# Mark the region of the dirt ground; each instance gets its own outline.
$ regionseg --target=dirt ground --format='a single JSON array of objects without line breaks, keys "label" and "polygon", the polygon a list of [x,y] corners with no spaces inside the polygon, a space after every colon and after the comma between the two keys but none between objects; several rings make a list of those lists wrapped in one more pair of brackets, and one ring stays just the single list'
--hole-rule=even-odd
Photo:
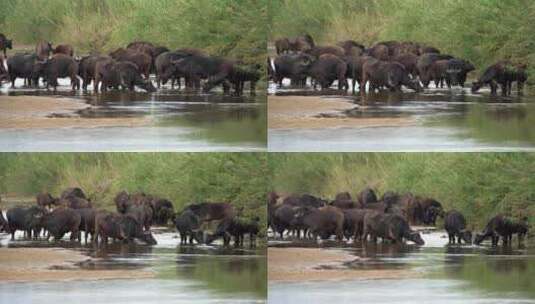
[{"label": "dirt ground", "polygon": [[270,247],[268,250],[268,282],[295,282],[314,281],[360,279],[391,279],[413,277],[417,277],[419,273],[409,270],[380,269],[368,270],[358,270],[345,267],[343,263],[352,262],[361,258],[346,253],[341,250],[310,248],[276,248]]},{"label": "dirt ground", "polygon": [[71,250],[56,248],[0,248],[0,282],[24,282],[47,281],[88,280],[142,278],[150,278],[154,276],[153,272],[136,270],[87,270],[81,269],[74,264],[88,260],[89,258],[81,253]]},{"label": "dirt ground", "polygon": [[362,127],[403,126],[414,124],[413,118],[355,118],[344,116],[344,111],[352,109],[359,106],[350,101],[340,98],[332,98],[316,96],[276,96],[270,95],[268,98],[268,125],[269,129],[307,129],[330,128],[351,127],[355,128]]},{"label": "dirt ground", "polygon": [[[142,126],[150,123],[149,119],[145,118],[83,118],[77,115],[76,111],[82,110],[91,107],[78,100],[66,98],[59,98],[39,96],[0,96],[0,128],[7,129],[24,129],[47,128],[91,128],[95,127],[136,126]],[[56,117],[59,115],[63,117]]]}]

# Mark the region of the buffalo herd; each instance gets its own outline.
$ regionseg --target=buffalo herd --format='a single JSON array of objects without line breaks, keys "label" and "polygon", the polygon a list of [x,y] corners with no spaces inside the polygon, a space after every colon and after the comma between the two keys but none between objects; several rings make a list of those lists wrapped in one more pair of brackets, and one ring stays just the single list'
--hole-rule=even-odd
[{"label": "buffalo herd", "polygon": [[[57,78],[69,78],[72,90],[87,89],[92,82],[95,92],[104,92],[110,89],[124,89],[133,90],[137,87],[151,93],[157,90],[150,78],[151,73],[155,75],[157,87],[170,81],[173,89],[177,83],[179,90],[183,81],[186,88],[198,91],[208,92],[216,86],[221,86],[226,94],[234,90],[233,95],[242,95],[246,81],[250,86],[251,95],[255,94],[256,83],[261,79],[260,65],[249,65],[237,60],[216,56],[208,55],[201,49],[184,48],[173,50],[163,46],[157,46],[149,42],[141,41],[132,42],[123,48],[119,48],[107,54],[92,54],[81,57],[74,56],[74,49],[71,45],[61,44],[54,47],[50,42],[42,40],[37,43],[34,53],[18,53],[6,58],[6,49],[12,49],[12,40],[8,40],[4,35],[0,33],[0,50],[4,50],[4,55],[0,69],[0,85],[3,80],[9,81],[14,88],[16,78],[22,78],[28,86],[38,87],[40,78],[46,83],[46,88],[52,87],[55,91],[58,85]],[[7,64],[7,71],[4,66],[4,60]]]},{"label": "buffalo herd", "polygon": [[[369,47],[352,40],[341,41],[335,45],[317,45],[311,35],[307,34],[292,38],[282,38],[275,41],[277,55],[274,59],[268,57],[268,77],[281,87],[284,79],[290,79],[293,86],[305,86],[309,77],[314,88],[318,85],[323,89],[328,89],[337,81],[339,90],[347,91],[350,87],[354,95],[357,82],[361,93],[365,93],[367,83],[371,92],[385,88],[394,91],[400,91],[403,86],[418,92],[425,88],[433,81],[438,88],[457,86],[464,87],[469,73],[476,69],[474,65],[467,60],[443,53],[437,48],[416,42],[408,41],[387,41],[379,42]],[[517,83],[520,95],[527,80],[527,64],[514,64],[508,60],[503,60],[485,69],[481,76],[472,85],[472,92],[476,92],[483,86],[490,86],[492,94],[496,94],[499,85],[504,96],[511,94],[511,87],[513,82]]]},{"label": "buffalo herd", "polygon": [[400,194],[393,191],[386,191],[380,198],[372,188],[366,187],[354,198],[347,192],[338,193],[333,200],[327,200],[307,194],[300,195],[294,194],[285,196],[272,192],[268,194],[268,225],[275,237],[284,238],[285,234],[300,238],[316,240],[318,237],[324,240],[334,237],[339,241],[368,242],[376,243],[378,238],[391,241],[397,244],[401,244],[408,240],[418,245],[424,245],[424,241],[419,233],[410,227],[415,225],[436,226],[437,217],[443,218],[444,228],[449,236],[449,244],[474,243],[478,245],[485,239],[490,238],[493,245],[497,245],[498,239],[502,238],[504,245],[511,243],[511,239],[514,234],[518,235],[519,245],[528,232],[528,225],[526,217],[519,221],[500,215],[496,216],[490,220],[484,230],[473,238],[472,232],[467,226],[466,219],[459,211],[453,210],[445,212],[441,203],[432,198],[415,195],[411,193]]},{"label": "buffalo herd", "polygon": [[[165,226],[172,222],[180,234],[181,244],[193,244],[193,241],[209,244],[220,237],[227,246],[234,237],[234,246],[243,246],[244,235],[249,235],[251,248],[256,245],[256,237],[260,231],[259,218],[246,219],[237,213],[233,205],[229,203],[212,203],[204,202],[187,205],[181,212],[175,213],[174,205],[169,200],[140,192],[130,194],[125,191],[119,192],[114,199],[116,211],[113,212],[96,208],[93,200],[86,195],[83,190],[74,186],[63,191],[59,197],[54,197],[49,193],[41,193],[36,196],[36,204],[28,207],[14,207],[7,210],[5,219],[0,211],[0,230],[11,234],[11,239],[14,240],[16,230],[22,231],[28,239],[36,239],[42,236],[46,236],[46,240],[53,238],[58,241],[70,232],[70,241],[82,241],[82,231],[86,245],[90,236],[91,242],[97,245],[106,245],[110,238],[114,241],[131,242],[135,240],[150,245],[158,243],[150,230],[153,225]],[[216,226],[212,233],[201,230],[212,223]]]}]

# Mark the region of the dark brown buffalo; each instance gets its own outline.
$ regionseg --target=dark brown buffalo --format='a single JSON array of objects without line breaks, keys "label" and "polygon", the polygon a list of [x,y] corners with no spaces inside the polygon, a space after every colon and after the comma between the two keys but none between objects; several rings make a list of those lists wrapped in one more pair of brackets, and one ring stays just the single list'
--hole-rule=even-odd
[{"label": "dark brown buffalo", "polygon": [[172,62],[183,58],[188,56],[186,53],[178,52],[165,52],[157,56],[155,60],[156,78],[158,88],[160,88],[161,84],[166,84],[169,79],[171,79],[172,90],[174,88],[175,83],[177,80],[179,89],[181,88],[181,78],[186,76],[184,74],[177,70],[175,65]]},{"label": "dark brown buffalo", "polygon": [[179,242],[183,245],[188,244],[186,243],[193,244],[194,239],[198,243],[203,243],[203,233],[201,229],[201,221],[199,217],[191,210],[184,210],[184,211],[176,215],[174,219],[174,223],[177,230],[179,232],[181,241]]},{"label": "dark brown buffalo", "polygon": [[171,201],[161,198],[154,198],[151,202],[152,207],[153,211],[153,223],[160,225],[167,225],[169,221],[173,218],[174,214],[174,207]]},{"label": "dark brown buffalo", "polygon": [[237,96],[242,96],[244,91],[244,84],[249,81],[250,87],[250,92],[251,96],[256,96],[256,83],[260,80],[261,76],[260,71],[260,67],[256,65],[252,65],[246,66],[236,65],[232,71],[227,78],[233,86],[235,90],[234,95]]},{"label": "dark brown buffalo", "polygon": [[42,61],[48,59],[50,55],[53,50],[52,44],[51,43],[47,41],[42,40],[38,42],[36,46],[35,52],[40,60]]},{"label": "dark brown buffalo", "polygon": [[217,220],[221,220],[231,218],[235,216],[236,212],[233,206],[229,203],[215,203],[203,202],[201,203],[191,204],[187,206],[184,210],[190,210],[198,216],[202,222],[207,222]]},{"label": "dark brown buffalo", "polygon": [[145,77],[147,79],[149,78],[152,65],[152,60],[153,60],[151,56],[144,52],[137,51],[132,49],[126,49],[120,48],[108,54],[113,58],[118,61],[126,61],[131,62],[136,65],[139,70]]},{"label": "dark brown buffalo", "polygon": [[282,39],[277,39],[275,42],[275,46],[277,55],[282,55],[280,54],[286,53],[290,51],[290,42],[288,38],[280,38]]},{"label": "dark brown buffalo", "polygon": [[104,211],[100,211],[96,213],[95,220],[95,237],[93,241],[98,244],[100,239],[100,243],[107,244],[108,242],[108,238],[123,240],[127,238],[123,227],[121,224],[122,218],[121,214]]},{"label": "dark brown buffalo", "polygon": [[152,43],[143,41],[136,41],[127,45],[127,49],[132,50],[138,52],[142,52],[152,57],[150,58],[155,58],[155,47]]},{"label": "dark brown buffalo", "polygon": [[57,47],[53,50],[53,54],[63,54],[72,57],[74,56],[74,48],[70,45],[66,44],[62,44],[62,45],[55,46]]},{"label": "dark brown buffalo", "polygon": [[12,40],[7,38],[4,34],[0,33],[0,50],[3,51],[3,54],[5,58],[7,55],[6,51],[7,49],[11,49],[13,48],[12,44]]},{"label": "dark brown buffalo", "polygon": [[336,207],[340,209],[349,209],[356,208],[358,207],[358,203],[352,200],[333,200],[329,205]]},{"label": "dark brown buffalo", "polygon": [[92,203],[88,200],[83,198],[71,196],[63,199],[59,199],[59,205],[65,207],[71,208],[73,209],[92,208]]},{"label": "dark brown buffalo", "polygon": [[419,75],[418,74],[417,64],[419,57],[419,56],[412,53],[404,53],[396,56],[391,59],[403,65],[408,73],[414,78]]},{"label": "dark brown buffalo", "polygon": [[130,213],[125,214],[121,216],[120,223],[124,232],[126,241],[130,241],[138,240],[143,242],[149,245],[156,245],[157,241],[149,230],[144,230],[141,222],[134,216]]},{"label": "dark brown buffalo", "polygon": [[320,85],[322,90],[330,88],[330,87],[336,79],[338,82],[338,89],[340,90],[347,89],[347,82],[346,78],[347,68],[347,64],[341,59],[337,56],[330,54],[324,54],[319,57],[319,59],[312,63],[308,71],[308,75],[311,77],[314,82],[314,87],[318,84]]},{"label": "dark brown buffalo", "polygon": [[274,59],[274,82],[278,84],[279,87],[282,87],[282,83],[285,78],[289,78],[293,85],[304,85],[306,81],[307,76],[307,72],[314,59],[313,57],[307,54],[285,54],[279,56]]},{"label": "dark brown buffalo", "polygon": [[312,37],[308,34],[303,34],[305,35],[301,35],[294,38],[288,38],[289,42],[290,50],[296,52],[302,52],[312,48],[315,47],[315,43]]},{"label": "dark brown buffalo", "polygon": [[7,210],[6,214],[8,225],[7,229],[10,234],[11,232],[11,240],[14,240],[15,231],[20,230],[24,231],[27,237],[31,238],[33,232],[34,236],[37,237],[41,228],[41,219],[47,212],[45,208],[38,206],[33,206],[28,208],[20,207],[15,207]]},{"label": "dark brown buffalo", "polygon": [[11,82],[11,87],[15,89],[15,82],[17,78],[23,78],[27,82],[29,86],[38,86],[39,71],[36,69],[36,65],[39,59],[36,54],[21,54],[17,53],[7,59],[8,75]]},{"label": "dark brown buffalo", "polygon": [[445,214],[444,221],[444,227],[448,234],[449,240],[449,244],[455,244],[457,237],[457,243],[461,245],[461,240],[468,244],[472,244],[472,232],[469,230],[467,230],[465,217],[459,212],[455,210],[450,210]]},{"label": "dark brown buffalo", "polygon": [[352,93],[355,94],[356,84],[360,84],[362,77],[362,69],[365,62],[369,60],[375,60],[375,58],[368,56],[346,56],[342,58],[346,63],[347,67],[346,79],[351,79],[351,83]]},{"label": "dark brown buffalo", "polygon": [[446,60],[453,59],[453,57],[449,55],[438,54],[432,53],[427,53],[420,56],[417,63],[418,74],[423,85],[424,85],[424,89],[428,87],[431,80],[432,80],[432,76],[430,71],[433,63],[439,60]]},{"label": "dark brown buffalo", "polygon": [[78,187],[70,187],[72,188],[68,188],[63,191],[60,196],[61,199],[65,199],[70,197],[74,197],[86,199],[88,198],[82,189]]},{"label": "dark brown buffalo", "polygon": [[59,199],[58,198],[54,198],[50,193],[46,192],[47,193],[39,193],[36,197],[36,201],[38,206],[47,207],[52,207],[58,204],[59,203]]},{"label": "dark brown buffalo", "polygon": [[228,77],[234,70],[236,63],[234,60],[217,56],[200,55],[192,54],[177,61],[173,61],[173,63],[179,72],[184,74],[186,79],[186,86],[197,90],[201,88],[200,84],[202,79],[206,79],[208,80],[202,88],[204,92],[208,92],[215,87],[219,85],[227,82]]},{"label": "dark brown buffalo", "polygon": [[387,61],[390,59],[389,50],[388,46],[387,46],[383,44],[377,44],[366,50],[365,54],[369,56],[373,57],[378,60]]},{"label": "dark brown buffalo", "polygon": [[341,241],[343,238],[344,213],[338,208],[330,206],[320,208],[300,207],[295,214],[293,223],[298,225],[303,224],[312,236],[314,240],[319,236],[322,239],[328,239],[331,235],[335,235],[337,239]]},{"label": "dark brown buffalo", "polygon": [[250,247],[252,248],[256,246],[256,237],[260,231],[259,222],[260,220],[258,216],[252,219],[248,219],[236,217],[233,218],[225,220],[220,223],[217,228],[213,235],[208,235],[206,240],[206,244],[210,244],[219,237],[223,237],[224,245],[228,245],[230,242],[230,238],[234,236],[234,247],[243,247],[244,237],[247,233],[249,235],[250,243]]},{"label": "dark brown buffalo", "polygon": [[316,46],[312,48],[305,51],[305,53],[306,53],[316,58],[320,58],[322,55],[331,54],[329,55],[334,55],[340,58],[345,56],[345,50],[342,48],[338,46]]},{"label": "dark brown buffalo", "polygon": [[391,214],[372,211],[365,214],[364,219],[364,225],[363,240],[366,240],[369,234],[372,242],[376,243],[378,236],[384,240],[389,240],[393,241],[397,244],[402,244],[404,239],[412,241],[419,245],[423,245],[424,242],[419,233],[411,230],[406,220],[401,216],[397,214]]},{"label": "dark brown buffalo", "polygon": [[52,235],[56,241],[62,239],[65,234],[70,232],[70,240],[78,239],[80,241],[79,229],[80,229],[81,218],[80,214],[73,209],[60,207],[47,214],[42,217],[42,227],[48,232],[47,241]]},{"label": "dark brown buffalo", "polygon": [[292,206],[288,204],[284,204],[272,207],[271,212],[272,212],[271,223],[271,228],[275,234],[279,234],[282,240],[285,231],[289,231],[294,230],[292,223],[293,222],[297,207]]},{"label": "dark brown buffalo", "polygon": [[99,86],[102,92],[106,92],[109,88],[118,89],[127,89],[131,91],[138,87],[148,92],[152,92],[156,91],[150,80],[142,78],[141,73],[137,65],[129,61],[126,61],[102,60],[97,62],[95,70],[95,92],[98,92]]},{"label": "dark brown buffalo", "polygon": [[511,244],[513,234],[518,234],[519,247],[527,234],[529,227],[527,223],[527,219],[525,218],[521,221],[515,221],[502,215],[497,215],[490,220],[482,232],[482,233],[476,235],[474,243],[478,245],[487,238],[491,238],[493,246],[497,246],[500,237],[502,237],[503,245],[505,246]]},{"label": "dark brown buffalo", "polygon": [[95,81],[95,77],[96,67],[98,61],[112,61],[111,57],[107,56],[93,55],[89,55],[91,56],[86,56],[81,59],[79,66],[79,76],[83,79],[83,84],[82,89],[87,90],[88,85]]},{"label": "dark brown buffalo", "polygon": [[365,46],[355,41],[351,40],[347,40],[339,42],[338,41],[338,46],[342,47],[346,56],[361,56],[364,52],[366,48],[365,47]]},{"label": "dark brown buffalo", "polygon": [[378,201],[375,191],[371,188],[370,187],[366,187],[360,192],[359,193],[357,197],[358,202],[361,207],[367,206],[369,204],[377,203]]},{"label": "dark brown buffalo", "polygon": [[152,204],[153,197],[144,193],[140,192],[129,195],[126,191],[122,191],[116,196],[114,200],[116,204],[117,211],[122,214],[129,214],[139,222],[148,232],[152,223],[154,212]]},{"label": "dark brown buffalo", "polygon": [[78,72],[79,66],[77,62],[71,57],[67,55],[61,54],[55,54],[52,58],[43,62],[38,62],[35,68],[38,72],[46,80],[46,84],[47,90],[51,85],[55,91],[58,85],[57,78],[70,78],[71,82],[72,90],[80,89],[80,85],[78,77]]},{"label": "dark brown buffalo", "polygon": [[327,202],[324,200],[315,196],[307,194],[299,195],[295,194],[287,197],[283,199],[283,204],[287,204],[293,206],[304,207],[308,207],[319,208],[325,205]]},{"label": "dark brown buffalo", "polygon": [[506,96],[511,93],[511,86],[515,80],[518,84],[519,92],[523,89],[524,83],[527,80],[526,65],[513,66],[509,61],[500,61],[486,69],[478,80],[472,84],[472,92],[475,93],[482,87],[486,85],[490,86],[492,95],[497,95],[498,85],[501,85],[502,95]]},{"label": "dark brown buffalo", "polygon": [[84,238],[86,245],[88,239],[89,233],[91,236],[91,241],[93,241],[95,237],[95,220],[97,212],[97,210],[93,208],[82,208],[80,209],[74,209],[80,216],[81,220],[80,224],[79,231],[84,231]]},{"label": "dark brown buffalo", "polygon": [[420,84],[418,80],[414,80],[409,77],[409,74],[402,64],[396,62],[374,61],[366,61],[363,67],[363,73],[360,87],[363,94],[365,91],[365,85],[369,80],[370,84],[370,91],[373,91],[382,87],[386,87],[392,91],[401,91],[401,87],[405,86],[417,92],[421,90]]},{"label": "dark brown buffalo", "polygon": [[431,198],[423,198],[420,202],[420,206],[422,210],[423,213],[422,222],[427,225],[431,225],[435,226],[436,224],[436,218],[440,216],[441,217],[445,216],[444,215],[444,211],[442,206],[441,203]]},{"label": "dark brown buffalo", "polygon": [[343,210],[344,216],[344,234],[348,241],[352,238],[356,241],[362,241],[364,230],[364,218],[366,214],[370,210],[360,209],[347,209]]}]

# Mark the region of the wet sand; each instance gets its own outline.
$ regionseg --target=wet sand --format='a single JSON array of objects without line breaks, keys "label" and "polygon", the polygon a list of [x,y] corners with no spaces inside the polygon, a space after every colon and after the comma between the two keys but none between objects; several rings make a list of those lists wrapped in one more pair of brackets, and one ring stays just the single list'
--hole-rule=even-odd
[{"label": "wet sand", "polygon": [[88,270],[80,269],[76,264],[89,260],[89,258],[81,253],[70,250],[58,248],[0,248],[0,282],[27,282],[50,281],[89,280],[116,279],[132,279],[151,278],[155,276],[151,271],[136,270]]},{"label": "wet sand", "polygon": [[37,96],[0,96],[0,128],[7,129],[77,128],[112,127],[134,127],[147,125],[151,122],[149,118],[82,118],[76,112],[90,108],[90,106],[74,99]]},{"label": "wet sand", "polygon": [[347,117],[344,112],[359,107],[348,99],[316,96],[276,96],[270,95],[268,98],[268,125],[269,129],[309,129],[332,128],[351,127],[351,128],[366,127],[410,126],[416,122],[411,118],[398,118],[394,117],[388,118],[355,118]]},{"label": "wet sand", "polygon": [[347,268],[344,264],[357,261],[361,258],[343,252],[342,250],[311,248],[274,248],[270,247],[268,250],[268,280],[270,283],[279,282],[294,282],[317,281],[344,280],[356,280],[361,279],[365,280],[409,278],[418,277],[420,273],[410,270],[396,270],[392,269],[378,270],[359,270]]}]

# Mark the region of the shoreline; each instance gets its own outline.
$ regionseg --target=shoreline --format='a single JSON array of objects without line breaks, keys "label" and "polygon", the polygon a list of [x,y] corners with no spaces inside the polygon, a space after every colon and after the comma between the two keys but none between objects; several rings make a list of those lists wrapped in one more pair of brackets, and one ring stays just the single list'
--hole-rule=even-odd
[{"label": "shoreline", "polygon": [[136,127],[149,125],[150,118],[87,118],[81,117],[78,113],[92,107],[74,98],[35,96],[8,96],[2,95],[0,98],[0,130],[16,130],[62,128],[87,128],[110,127]]},{"label": "shoreline", "polygon": [[346,264],[357,261],[363,261],[366,259],[343,252],[343,250],[335,249],[307,248],[284,248],[268,247],[268,284],[279,283],[325,281],[354,280],[395,279],[411,277],[420,277],[419,273],[413,270],[379,269],[371,269],[361,270],[348,268]]},{"label": "shoreline", "polygon": [[53,281],[70,281],[93,280],[124,279],[133,279],[154,278],[154,272],[143,270],[96,270],[82,269],[78,265],[93,259],[80,252],[62,248],[6,248],[4,247],[0,249],[0,283],[48,282]]},{"label": "shoreline", "polygon": [[348,99],[340,98],[316,96],[284,96],[268,95],[268,130],[316,129],[339,128],[357,128],[380,127],[392,127],[407,126],[415,124],[415,120],[409,117],[387,118],[356,118],[348,117],[345,112],[359,107]]}]

